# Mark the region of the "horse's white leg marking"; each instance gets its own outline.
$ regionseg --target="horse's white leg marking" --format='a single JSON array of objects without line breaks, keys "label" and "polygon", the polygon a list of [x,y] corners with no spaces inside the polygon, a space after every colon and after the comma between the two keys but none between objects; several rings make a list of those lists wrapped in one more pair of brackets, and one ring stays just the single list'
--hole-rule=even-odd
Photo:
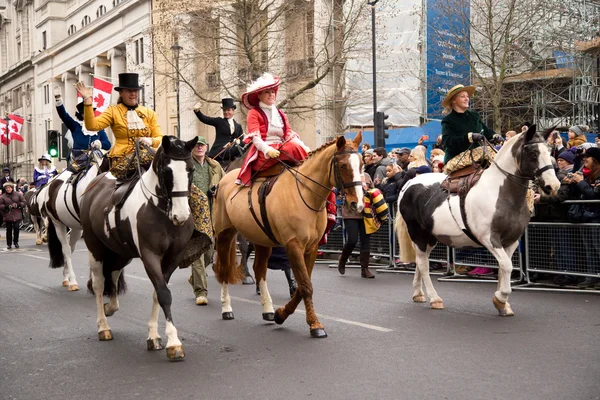
[{"label": "horse's white leg marking", "polygon": [[67,232],[67,227],[59,221],[53,221],[53,222],[57,236],[61,244],[61,250],[63,254],[65,262],[65,265],[63,269],[63,282],[67,280],[69,281],[68,290],[73,291],[79,290],[71,259],[72,250],[69,236]]},{"label": "horse's white leg marking", "polygon": [[69,234],[69,238],[68,239],[70,251],[69,254],[65,253],[65,267],[68,271],[68,275],[70,284],[69,285],[68,290],[72,291],[80,289],[77,281],[72,262],[72,254],[75,249],[76,243],[81,237],[83,232],[81,228],[72,228]]},{"label": "horse's white leg marking", "polygon": [[232,312],[233,311],[231,305],[231,299],[228,290],[228,284],[224,282],[221,287],[221,297],[222,309],[222,313],[228,312]]},{"label": "horse's white leg marking", "polygon": [[153,296],[153,301],[151,313],[150,318],[148,322],[148,341],[152,341],[155,346],[159,343],[161,338],[158,332],[158,322],[160,307],[157,296],[156,291],[154,291]]},{"label": "horse's white leg marking", "polygon": [[[361,177],[360,163],[360,159],[358,154],[350,154],[349,161],[352,168],[353,174],[353,182],[361,182],[362,178]],[[361,213],[364,208],[364,204],[363,199],[364,198],[362,184],[354,187],[358,199],[357,206],[357,211]]]},{"label": "horse's white leg marking", "polygon": [[102,262],[96,260],[91,252],[89,252],[90,271],[92,278],[92,284],[95,295],[97,310],[97,321],[98,333],[109,331],[111,330],[107,322],[106,316],[104,312],[103,298],[104,286],[104,279],[102,271]]},{"label": "horse's white leg marking", "polygon": [[442,300],[438,295],[434,287],[431,279],[429,273],[429,253],[431,250],[430,246],[427,246],[427,251],[423,252],[417,247],[419,246],[414,245],[416,256],[416,261],[417,267],[421,275],[428,296],[430,300],[430,305],[434,308],[440,308],[433,306],[440,303],[443,309],[443,304]]},{"label": "horse's white leg marking", "polygon": [[110,296],[109,301],[104,304],[104,311],[106,316],[112,316],[119,308],[119,304],[117,292],[118,292],[118,283],[122,270],[120,270],[111,272],[111,278],[116,289],[114,295]]},{"label": "horse's white leg marking", "polygon": [[416,268],[413,280],[413,301],[418,302],[425,302],[425,297],[422,288],[422,275],[419,268]]},{"label": "horse's white leg marking", "polygon": [[259,283],[259,287],[261,295],[261,303],[263,307],[263,313],[274,313],[274,311],[272,299],[268,290],[267,284],[265,279],[261,279]]},{"label": "horse's white leg marking", "polygon": [[507,253],[512,254],[518,245],[518,241],[505,249],[500,248],[493,248],[490,246],[489,250],[499,263],[498,280],[497,290],[495,293],[496,298],[502,303],[506,303],[511,292],[510,280],[513,267],[512,264],[511,258]]},{"label": "horse's white leg marking", "polygon": [[[171,160],[168,166],[172,170],[173,178],[173,192],[184,192],[188,190],[188,178],[185,161],[177,160]],[[171,215],[169,216],[174,224],[177,226],[184,224],[190,217],[190,210],[187,196],[185,197],[173,197],[172,200]]]},{"label": "horse's white leg marking", "polygon": [[169,321],[166,321],[166,326],[165,333],[167,337],[167,348],[173,347],[176,346],[181,346],[182,344],[178,338],[177,331],[177,330],[173,323]]}]

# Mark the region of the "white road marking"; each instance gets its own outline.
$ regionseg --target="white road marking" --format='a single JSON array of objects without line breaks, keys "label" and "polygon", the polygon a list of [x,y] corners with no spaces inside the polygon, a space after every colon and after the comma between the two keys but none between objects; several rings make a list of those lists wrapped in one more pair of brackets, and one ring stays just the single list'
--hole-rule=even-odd
[{"label": "white road marking", "polygon": [[50,261],[50,258],[48,257],[37,256],[28,254],[19,254],[21,255],[33,258],[45,260]]},{"label": "white road marking", "polygon": [[[317,313],[316,315],[321,319],[331,320],[347,324],[361,327],[377,331],[386,333],[393,332],[393,329],[378,326],[350,320],[340,318],[321,314]],[[231,296],[231,299],[251,304],[262,306],[259,301],[252,300]],[[307,313],[303,310],[297,308],[295,312],[305,314]],[[272,305],[276,308],[281,307],[278,305]]]},{"label": "white road marking", "polygon": [[20,283],[33,288],[39,290],[50,293],[55,293],[58,291],[49,288],[47,287],[42,286],[26,281],[15,276],[9,275],[5,275],[4,277],[15,282]]}]

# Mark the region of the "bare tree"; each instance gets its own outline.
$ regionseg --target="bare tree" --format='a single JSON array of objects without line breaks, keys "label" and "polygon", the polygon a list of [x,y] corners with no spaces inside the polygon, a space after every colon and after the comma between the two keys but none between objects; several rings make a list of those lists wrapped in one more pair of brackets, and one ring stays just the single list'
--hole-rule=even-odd
[{"label": "bare tree", "polygon": [[[366,7],[366,2],[357,0],[335,0],[326,2],[315,0],[241,0],[219,1],[194,0],[183,2],[176,0],[159,0],[156,8],[152,36],[155,55],[163,59],[165,63],[155,63],[155,73],[175,78],[176,72],[170,50],[173,43],[185,37],[189,44],[180,59],[179,80],[191,90],[198,99],[207,102],[215,102],[214,92],[226,93],[236,100],[248,83],[267,71],[279,75],[286,84],[285,95],[279,97],[279,106],[293,113],[308,112],[331,105],[302,101],[301,96],[318,85],[325,86],[333,98],[341,95],[342,72],[347,54],[362,40],[369,39],[355,28]],[[336,81],[330,79],[335,70]]]}]

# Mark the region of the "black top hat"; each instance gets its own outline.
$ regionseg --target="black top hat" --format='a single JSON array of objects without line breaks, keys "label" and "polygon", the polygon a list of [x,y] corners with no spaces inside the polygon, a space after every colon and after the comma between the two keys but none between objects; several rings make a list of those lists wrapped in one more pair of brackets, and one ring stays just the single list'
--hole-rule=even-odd
[{"label": "black top hat", "polygon": [[596,161],[600,163],[600,148],[594,147],[589,147],[583,155],[585,157],[591,157],[595,159]]},{"label": "black top hat", "polygon": [[123,89],[138,90],[144,89],[139,85],[138,80],[140,74],[134,73],[120,73],[119,76],[119,86],[114,88],[117,92]]},{"label": "black top hat", "polygon": [[222,107],[220,108],[224,109],[229,108],[236,109],[236,105],[234,104],[234,100],[231,98],[223,98],[222,101]]}]

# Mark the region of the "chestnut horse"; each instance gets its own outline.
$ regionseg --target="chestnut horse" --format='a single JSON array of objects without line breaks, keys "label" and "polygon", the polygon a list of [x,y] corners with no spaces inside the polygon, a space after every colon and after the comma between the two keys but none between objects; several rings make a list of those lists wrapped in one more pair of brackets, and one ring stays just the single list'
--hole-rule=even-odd
[{"label": "chestnut horse", "polygon": [[[310,154],[301,164],[282,173],[266,198],[266,215],[261,215],[256,187],[252,192],[252,203],[259,219],[268,220],[275,243],[259,226],[248,209],[248,193],[251,188],[235,184],[239,170],[230,171],[220,182],[213,207],[213,219],[216,241],[217,259],[214,267],[216,278],[222,285],[222,319],[234,319],[227,285],[238,283],[244,275],[242,269],[236,267],[235,239],[238,231],[255,245],[254,275],[260,289],[263,312],[263,319],[281,324],[294,312],[300,301],[305,301],[306,319],[312,337],[328,337],[316,315],[312,300],[313,289],[311,282],[311,276],[317,254],[318,244],[324,233],[327,224],[326,199],[334,185],[343,193],[349,208],[360,211],[364,208],[361,175],[362,160],[357,150],[362,140],[360,131],[354,140],[348,142],[343,136],[322,146]],[[272,247],[285,246],[295,278],[298,283],[298,288],[290,301],[275,312],[266,282],[267,265]]]}]

